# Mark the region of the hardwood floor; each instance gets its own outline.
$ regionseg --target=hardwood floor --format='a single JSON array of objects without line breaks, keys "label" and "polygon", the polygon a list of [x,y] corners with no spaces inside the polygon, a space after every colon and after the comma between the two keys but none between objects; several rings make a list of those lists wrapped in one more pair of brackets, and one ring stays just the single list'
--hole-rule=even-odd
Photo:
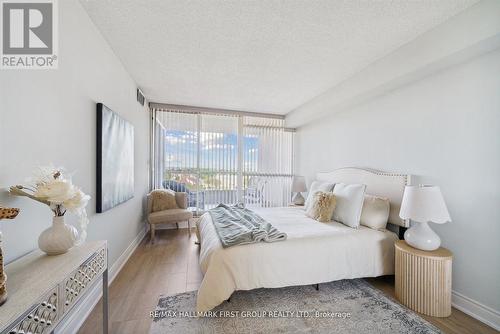
[{"label": "hardwood floor", "polygon": [[[499,332],[464,313],[452,307],[452,313],[449,317],[441,318],[432,317],[421,314],[419,315],[439,328],[445,333],[472,334],[482,333],[487,334],[499,333]],[[384,277],[364,279],[375,287],[384,292],[389,296],[394,299],[394,276],[386,276]]]},{"label": "hardwood floor", "polygon": [[[190,235],[187,229],[157,231],[155,245],[150,245],[148,235],[135,251],[111,285],[109,291],[110,323],[110,333],[126,334],[131,333],[135,334],[148,333],[151,322],[150,314],[155,308],[160,294],[168,295],[188,291],[197,290],[202,279],[202,275],[198,263],[198,246],[194,244],[195,238],[194,232]],[[446,333],[462,333],[466,334],[485,333],[498,333],[498,332],[458,310],[453,309],[450,318],[437,318],[422,316]],[[101,306],[100,301],[90,315],[78,333],[83,334],[88,334],[102,333],[102,323]],[[393,276],[366,280],[389,296],[394,297],[394,287]]]}]

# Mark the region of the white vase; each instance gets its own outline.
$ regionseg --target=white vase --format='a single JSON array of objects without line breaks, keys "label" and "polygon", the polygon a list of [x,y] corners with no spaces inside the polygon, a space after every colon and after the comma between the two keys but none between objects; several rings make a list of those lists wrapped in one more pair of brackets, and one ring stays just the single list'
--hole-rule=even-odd
[{"label": "white vase", "polygon": [[74,246],[76,241],[78,237],[78,232],[73,226],[65,224],[64,220],[64,216],[54,216],[52,226],[45,230],[41,233],[38,239],[38,244],[40,249],[44,252],[49,255],[56,255],[66,253],[70,248]]}]

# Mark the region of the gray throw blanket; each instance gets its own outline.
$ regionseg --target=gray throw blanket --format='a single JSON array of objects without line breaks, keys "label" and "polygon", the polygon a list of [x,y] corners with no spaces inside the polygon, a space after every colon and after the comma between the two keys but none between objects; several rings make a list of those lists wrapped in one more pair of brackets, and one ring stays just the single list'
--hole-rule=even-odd
[{"label": "gray throw blanket", "polygon": [[224,248],[237,245],[261,242],[272,242],[286,240],[287,234],[279,231],[254,212],[239,205],[231,206],[220,204],[219,206],[209,211],[216,231]]}]

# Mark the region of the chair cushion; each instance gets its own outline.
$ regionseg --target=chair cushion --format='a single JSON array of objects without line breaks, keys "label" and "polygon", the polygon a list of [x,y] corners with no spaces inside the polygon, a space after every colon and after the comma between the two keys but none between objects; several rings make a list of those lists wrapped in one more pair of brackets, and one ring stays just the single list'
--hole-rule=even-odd
[{"label": "chair cushion", "polygon": [[153,224],[164,223],[173,223],[187,220],[192,218],[192,212],[184,209],[172,209],[168,210],[160,211],[151,213],[148,217],[149,223]]},{"label": "chair cushion", "polygon": [[156,212],[166,210],[175,209],[179,208],[176,201],[176,196],[174,191],[167,189],[156,189],[151,192],[152,206],[152,212]]}]

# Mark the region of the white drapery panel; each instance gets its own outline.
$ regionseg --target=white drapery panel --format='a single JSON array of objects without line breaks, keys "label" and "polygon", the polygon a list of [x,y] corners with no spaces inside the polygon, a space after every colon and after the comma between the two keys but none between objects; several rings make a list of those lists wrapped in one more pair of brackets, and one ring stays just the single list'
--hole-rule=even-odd
[{"label": "white drapery panel", "polygon": [[293,149],[294,131],[285,128],[283,119],[248,116],[235,114],[190,112],[166,109],[152,109],[153,146],[152,155],[152,184],[154,188],[167,188],[188,193],[188,204],[190,208],[202,211],[209,209],[221,203],[231,204],[242,202],[250,206],[283,206],[288,204],[291,194],[291,183],[293,172]]}]

